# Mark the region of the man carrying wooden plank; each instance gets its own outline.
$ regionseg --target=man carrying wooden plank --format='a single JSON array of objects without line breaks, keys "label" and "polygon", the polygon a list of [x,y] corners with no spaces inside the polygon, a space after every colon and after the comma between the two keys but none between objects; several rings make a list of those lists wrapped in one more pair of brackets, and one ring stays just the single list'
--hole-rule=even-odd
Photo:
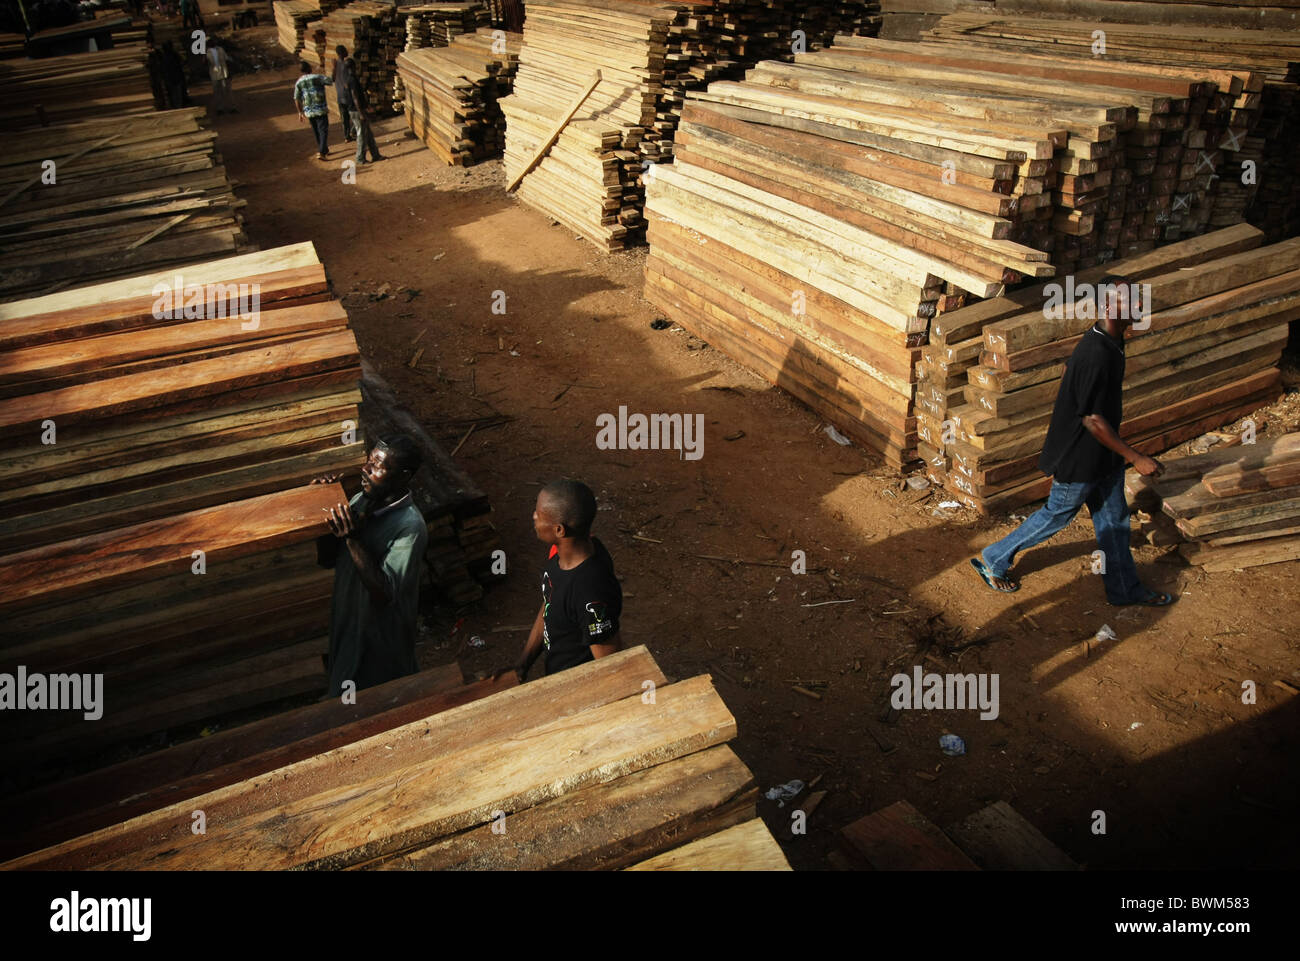
[{"label": "man carrying wooden plank", "polygon": [[328,160],[328,117],[325,85],[331,81],[323,75],[313,73],[309,64],[303,60],[300,64],[300,76],[295,85],[293,97],[300,121],[306,118],[310,123],[317,143],[319,159]]},{"label": "man carrying wooden plank", "polygon": [[622,606],[622,591],[610,556],[602,542],[589,534],[598,509],[591,489],[578,481],[564,480],[551,483],[539,492],[533,517],[536,535],[551,548],[541,578],[543,601],[515,671],[522,682],[544,647],[546,652],[545,673],[549,675],[616,653],[622,646],[618,636]]},{"label": "man carrying wooden plank", "polygon": [[1069,524],[1084,504],[1088,505],[1103,558],[1100,569],[1108,601],[1115,606],[1138,604],[1161,607],[1174,601],[1170,594],[1150,590],[1140,583],[1131,553],[1129,511],[1123,481],[1126,464],[1131,464],[1142,476],[1158,476],[1164,469],[1158,461],[1136,451],[1119,437],[1116,429],[1122,420],[1122,385],[1125,368],[1124,335],[1135,319],[1128,307],[1129,284],[1122,278],[1110,274],[1097,285],[1098,321],[1082,338],[1071,355],[1062,379],[1038,468],[1054,478],[1046,504],[1008,535],[969,561],[990,589],[1009,594],[1019,590],[1019,580],[1007,575],[1018,552],[1046,541]]},{"label": "man carrying wooden plank", "polygon": [[[382,438],[371,451],[361,473],[362,491],[347,502],[330,509],[328,522],[333,535],[319,542],[319,561],[335,570],[330,626],[329,669],[329,696],[339,696],[350,681],[356,691],[418,671],[414,649],[419,605],[419,578],[429,531],[423,517],[411,498],[410,481],[422,461],[418,447],[409,436],[399,434]],[[337,478],[325,477],[312,483],[333,483]]]}]

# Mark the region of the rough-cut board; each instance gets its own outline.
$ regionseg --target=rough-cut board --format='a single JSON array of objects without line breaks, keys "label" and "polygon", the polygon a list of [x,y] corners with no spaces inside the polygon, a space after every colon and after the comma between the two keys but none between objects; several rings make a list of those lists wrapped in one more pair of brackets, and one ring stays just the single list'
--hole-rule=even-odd
[{"label": "rough-cut board", "polygon": [[569,793],[507,817],[505,833],[494,832],[491,825],[482,826],[374,866],[383,870],[567,870],[618,869],[637,862],[664,848],[683,844],[754,818],[757,787],[751,773],[728,746],[718,746],[604,783]]},{"label": "rough-cut board", "polygon": [[787,871],[791,869],[780,847],[760,818],[754,819],[643,861],[627,869],[635,871]]},{"label": "rough-cut board", "polygon": [[1046,871],[1079,871],[1078,865],[1005,801],[997,801],[946,830],[947,835],[984,870]]},{"label": "rough-cut board", "polygon": [[[618,717],[636,727],[631,701],[639,705],[644,681],[654,682],[660,705],[667,681],[644,647],[637,647],[347,745],[204,794],[200,799],[169,806],[11,862],[4,867],[76,869],[117,864],[139,867],[252,868],[302,866],[329,858],[328,866],[345,866],[428,844],[439,836],[489,821],[496,809],[516,810],[504,795],[510,785],[485,774],[504,753],[525,762],[535,733],[543,731],[558,748],[567,725],[578,732],[584,745],[567,745],[568,764],[581,766],[589,735],[607,741],[616,734],[584,713],[613,708],[605,721]],[[434,815],[425,789],[440,797],[439,825],[428,832],[412,828],[413,837],[395,837],[399,822],[385,815],[385,825],[373,838],[364,823],[342,818],[343,808],[355,804],[359,819],[370,802],[386,810],[404,797],[413,804],[412,820]],[[535,770],[552,772],[545,785],[532,784],[535,803],[578,785],[584,778],[564,785],[553,778],[558,768],[539,762]],[[201,804],[212,826],[206,838],[194,838],[189,829],[189,811]],[[469,805],[468,783],[461,776],[482,782],[483,793],[501,796]],[[722,724],[717,743],[735,726],[729,714],[711,718]],[[685,699],[712,704],[698,683]],[[312,810],[319,811],[323,823],[312,825]],[[316,844],[305,846],[306,836],[317,836]],[[667,721],[666,711],[657,710],[653,716]],[[418,785],[410,779],[427,773]]]},{"label": "rough-cut board", "polygon": [[13,824],[25,826],[0,848],[0,857],[9,858],[72,838],[248,778],[507,689],[516,685],[514,674],[463,685],[459,668],[455,664],[427,670],[357,692],[355,705],[332,699],[229,729],[4,801],[0,810]]},{"label": "rough-cut board", "polygon": [[980,870],[977,866],[936,826],[906,801],[901,801],[858,820],[843,829],[844,838],[877,870]]}]

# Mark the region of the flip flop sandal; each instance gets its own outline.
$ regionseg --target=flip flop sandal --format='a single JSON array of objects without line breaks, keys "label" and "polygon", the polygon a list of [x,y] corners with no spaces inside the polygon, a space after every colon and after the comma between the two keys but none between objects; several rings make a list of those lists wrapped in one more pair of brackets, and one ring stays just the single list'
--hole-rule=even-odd
[{"label": "flip flop sandal", "polygon": [[977,558],[971,558],[970,563],[989,588],[1000,593],[1014,593],[1020,589],[1019,583],[1008,577],[1000,578],[1013,586],[1005,588],[999,587],[994,583],[994,577],[985,565]]},{"label": "flip flop sandal", "polygon": [[1150,591],[1146,597],[1142,599],[1120,603],[1111,602],[1113,606],[1131,606],[1136,605],[1156,607],[1168,606],[1174,602],[1174,598],[1171,594],[1164,592]]}]

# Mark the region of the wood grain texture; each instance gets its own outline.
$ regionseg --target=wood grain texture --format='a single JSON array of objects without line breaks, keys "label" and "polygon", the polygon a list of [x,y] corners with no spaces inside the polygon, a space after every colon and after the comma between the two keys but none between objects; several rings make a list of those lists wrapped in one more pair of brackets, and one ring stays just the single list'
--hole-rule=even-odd
[{"label": "wood grain texture", "polygon": [[781,849],[761,819],[755,818],[743,823],[661,854],[632,866],[627,870],[640,871],[787,871],[791,869]]}]

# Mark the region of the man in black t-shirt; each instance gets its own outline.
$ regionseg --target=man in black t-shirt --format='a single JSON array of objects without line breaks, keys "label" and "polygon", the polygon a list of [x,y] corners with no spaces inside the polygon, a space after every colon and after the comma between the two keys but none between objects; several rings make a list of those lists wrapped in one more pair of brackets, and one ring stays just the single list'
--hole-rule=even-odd
[{"label": "man in black t-shirt", "polygon": [[1125,465],[1130,463],[1142,476],[1158,476],[1164,469],[1158,461],[1135,450],[1119,437],[1117,430],[1122,420],[1122,383],[1125,369],[1124,332],[1134,321],[1127,300],[1129,286],[1121,277],[1110,275],[1098,284],[1097,307],[1100,320],[1084,334],[1067,362],[1038,467],[1054,479],[1046,504],[1007,536],[969,561],[990,588],[1007,593],[1018,591],[1020,584],[1008,574],[1017,553],[1047,540],[1068,525],[1085,503],[1090,509],[1096,537],[1105,559],[1101,572],[1109,603],[1118,606],[1137,604],[1160,607],[1173,602],[1169,594],[1146,589],[1139,580],[1131,552],[1129,512],[1123,481]]},{"label": "man in black t-shirt", "polygon": [[614,572],[612,559],[603,544],[589,533],[597,511],[595,496],[585,484],[564,479],[548,485],[538,494],[533,521],[538,539],[551,547],[541,578],[543,602],[515,670],[522,683],[536,658],[545,650],[545,673],[552,674],[614,653],[622,648],[618,635],[622,610],[622,590]]}]

